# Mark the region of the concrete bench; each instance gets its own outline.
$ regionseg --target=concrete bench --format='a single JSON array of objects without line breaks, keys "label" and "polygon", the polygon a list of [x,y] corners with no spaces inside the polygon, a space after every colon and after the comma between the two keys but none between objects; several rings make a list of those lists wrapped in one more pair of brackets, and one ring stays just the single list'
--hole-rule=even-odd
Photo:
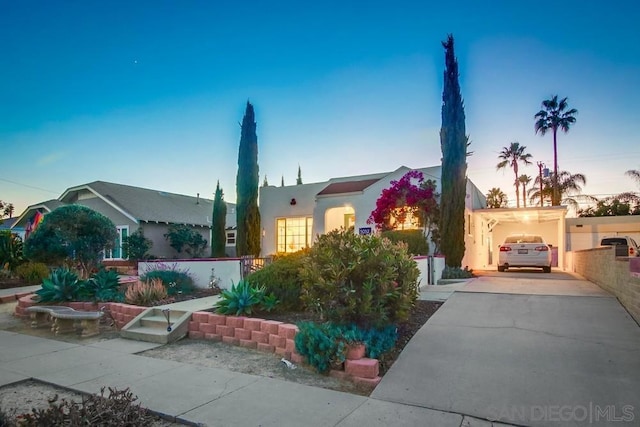
[{"label": "concrete bench", "polygon": [[31,327],[36,328],[48,323],[50,318],[52,321],[51,331],[56,335],[66,333],[75,332],[77,323],[79,323],[82,337],[89,337],[99,334],[99,322],[104,314],[103,312],[89,312],[77,311],[69,307],[61,306],[32,306],[25,309],[31,315]]}]

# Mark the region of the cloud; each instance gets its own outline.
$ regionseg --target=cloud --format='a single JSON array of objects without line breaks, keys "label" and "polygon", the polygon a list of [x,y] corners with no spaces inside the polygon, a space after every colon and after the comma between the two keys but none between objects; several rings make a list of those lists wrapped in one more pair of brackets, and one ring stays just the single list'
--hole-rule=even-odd
[{"label": "cloud", "polygon": [[41,157],[37,160],[37,165],[39,166],[43,166],[55,163],[66,156],[66,153],[62,152],[55,152],[57,153],[52,153],[45,156]]}]

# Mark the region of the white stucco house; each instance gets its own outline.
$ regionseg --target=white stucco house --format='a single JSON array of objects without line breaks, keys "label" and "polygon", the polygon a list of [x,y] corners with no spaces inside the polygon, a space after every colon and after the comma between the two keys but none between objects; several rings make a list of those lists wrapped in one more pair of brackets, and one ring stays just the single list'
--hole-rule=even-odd
[{"label": "white stucco house", "polygon": [[[398,180],[412,169],[402,166],[394,171],[368,175],[333,178],[324,182],[277,187],[269,186],[260,188],[259,199],[262,227],[262,255],[286,252],[293,252],[312,245],[316,236],[341,227],[353,226],[356,233],[367,234],[375,231],[375,225],[366,223],[383,189],[390,187],[391,181]],[[487,254],[486,242],[480,226],[474,219],[473,211],[486,207],[486,198],[471,180],[467,180],[467,193],[465,207],[465,244],[466,250],[462,265],[474,266],[483,261],[475,258]],[[441,165],[419,169],[426,179],[434,180],[440,190]]]}]

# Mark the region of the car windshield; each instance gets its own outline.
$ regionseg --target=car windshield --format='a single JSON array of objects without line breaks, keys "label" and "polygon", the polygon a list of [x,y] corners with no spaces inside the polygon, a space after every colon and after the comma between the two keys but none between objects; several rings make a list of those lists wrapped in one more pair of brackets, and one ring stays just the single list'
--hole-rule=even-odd
[{"label": "car windshield", "polygon": [[542,237],[538,236],[529,236],[525,235],[523,236],[510,236],[506,238],[505,243],[543,243]]}]

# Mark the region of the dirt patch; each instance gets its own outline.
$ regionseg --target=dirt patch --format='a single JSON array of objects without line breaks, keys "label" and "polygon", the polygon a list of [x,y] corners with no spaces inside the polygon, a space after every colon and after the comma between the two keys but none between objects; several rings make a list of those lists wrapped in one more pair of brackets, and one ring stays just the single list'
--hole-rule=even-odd
[{"label": "dirt patch", "polygon": [[[326,388],[355,394],[368,395],[372,390],[356,386],[353,382],[318,374],[313,368],[305,366],[298,366],[293,370],[287,368],[280,358],[272,354],[230,345],[208,341],[187,339],[140,353],[145,356],[182,362],[202,366],[228,369],[233,371],[296,382],[312,386]],[[442,303],[425,301],[417,301],[408,321],[398,326],[398,342],[396,347],[380,359],[380,375],[383,376],[393,364],[403,349],[413,336],[439,308]],[[259,317],[291,323],[295,323],[305,320],[313,320],[313,316],[305,313],[292,313],[275,315],[266,314]]]},{"label": "dirt patch", "polygon": [[[33,409],[44,410],[48,408],[50,403],[60,404],[63,400],[81,403],[86,395],[77,392],[32,380],[16,383],[0,387],[0,411],[9,419],[13,419],[22,414],[32,413]],[[150,425],[154,427],[176,426],[182,424],[167,421],[157,416],[153,416]],[[2,413],[0,413],[0,425],[10,425],[7,419],[3,419]]]},{"label": "dirt patch", "polygon": [[4,289],[17,288],[26,286],[30,286],[30,284],[19,278],[15,277],[0,277],[0,289]]}]

